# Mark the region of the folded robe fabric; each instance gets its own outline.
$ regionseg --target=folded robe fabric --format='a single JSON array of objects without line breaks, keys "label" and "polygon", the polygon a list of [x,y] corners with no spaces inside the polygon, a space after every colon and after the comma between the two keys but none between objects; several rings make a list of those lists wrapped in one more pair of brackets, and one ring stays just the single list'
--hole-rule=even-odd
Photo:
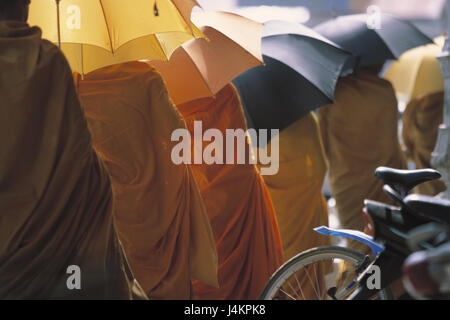
[{"label": "folded robe fabric", "polygon": [[[403,126],[402,132],[403,140],[408,152],[409,156],[418,169],[431,168],[431,155],[436,145],[438,134],[438,128],[443,122],[444,92],[439,92],[417,98],[411,101],[406,108],[402,118]],[[431,181],[418,186],[415,191],[418,193],[433,196],[445,191],[446,187],[442,181]]]},{"label": "folded robe fabric", "polygon": [[[112,214],[112,191],[108,173],[92,148],[91,137],[75,89],[70,69],[62,53],[51,43],[41,39],[41,31],[37,28],[31,28],[25,23],[0,20],[0,235],[0,299],[127,299],[132,296],[124,270],[123,257],[113,225]],[[81,285],[81,290],[69,290],[68,282],[76,285],[76,281],[69,280],[72,273],[70,266],[79,266]]]},{"label": "folded robe fabric", "polygon": [[[320,226],[328,226],[328,211],[326,201],[322,193],[322,189],[327,169],[327,165],[319,130],[317,118],[313,113],[309,113],[279,133],[279,170],[277,174],[264,176],[264,180],[267,186],[274,205],[282,242],[284,262],[306,250],[318,247],[330,245],[329,237],[318,234],[313,229]],[[310,267],[307,272],[303,269],[296,273],[296,281],[292,281],[291,285],[285,285],[284,291],[295,297],[305,299],[318,299],[317,292],[325,292],[324,287],[325,279],[323,275],[329,271],[329,265],[317,264]],[[316,282],[311,287],[311,275],[317,276]],[[266,147],[271,151],[271,143]],[[301,284],[301,291],[297,286]],[[296,289],[293,293],[292,288]]]},{"label": "folded robe fabric", "polygon": [[[282,262],[281,244],[276,219],[271,200],[263,180],[254,165],[250,165],[248,159],[249,153],[246,151],[246,164],[196,164],[192,165],[194,173],[204,199],[213,230],[219,259],[219,288],[215,288],[196,282],[194,286],[195,299],[257,299],[271,275],[275,272]],[[192,137],[194,137],[194,121],[202,121],[203,131],[214,128],[220,130],[225,138],[226,130],[247,129],[241,103],[237,92],[233,85],[229,84],[218,93],[215,98],[206,98],[178,105],[179,110],[185,118]],[[223,150],[218,151],[222,156],[226,154],[226,145],[224,141]],[[201,145],[205,148],[212,142],[205,142]],[[246,139],[246,150],[250,149]],[[196,153],[193,145],[193,155]],[[237,153],[235,149],[235,161]]]},{"label": "folded robe fabric", "polygon": [[335,103],[318,109],[319,122],[325,150],[329,164],[329,180],[332,193],[336,201],[336,206],[341,227],[363,231],[364,225],[362,214],[363,202],[367,199],[388,203],[392,203],[391,199],[382,191],[383,183],[374,176],[375,169],[380,166],[386,166],[401,169],[406,168],[405,160],[398,141],[398,113],[396,97],[392,86],[388,81],[381,79],[367,71],[359,70],[357,75],[351,75],[341,78],[338,82],[335,94]]},{"label": "folded robe fabric", "polygon": [[76,81],[83,107],[93,136],[95,148],[109,169],[112,180],[115,199],[114,217],[118,232],[134,274],[150,299],[189,299],[191,295],[191,279],[195,279],[217,287],[217,257],[213,235],[201,196],[191,170],[187,165],[174,165],[170,155],[176,142],[171,142],[171,136],[174,130],[185,128],[185,123],[170,99],[165,85],[160,75],[146,64],[137,61],[96,70],[89,74],[81,81],[79,75]]},{"label": "folded robe fabric", "polygon": [[[328,225],[328,213],[326,201],[322,193],[322,189],[327,169],[327,165],[319,130],[317,119],[314,114],[310,113],[282,131],[279,136],[279,170],[277,174],[263,176],[274,204],[282,242],[284,262],[305,250],[320,246],[329,245],[328,237],[323,236],[314,231],[316,227]],[[270,143],[267,147],[270,151]]]}]

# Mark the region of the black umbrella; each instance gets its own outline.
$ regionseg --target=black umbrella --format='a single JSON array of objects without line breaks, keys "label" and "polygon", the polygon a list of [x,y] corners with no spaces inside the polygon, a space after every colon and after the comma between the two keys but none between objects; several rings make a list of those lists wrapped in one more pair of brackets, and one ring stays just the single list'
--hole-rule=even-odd
[{"label": "black umbrella", "polygon": [[271,21],[266,23],[263,30],[262,49],[266,65],[249,70],[233,81],[239,92],[246,115],[249,128],[260,129],[277,129],[281,131],[316,108],[333,102],[335,87],[343,66],[351,55],[310,29],[301,25],[282,21]]},{"label": "black umbrella", "polygon": [[415,47],[421,46],[429,43],[433,43],[433,41],[409,22],[398,19],[390,15],[384,14],[380,15],[380,23],[379,28],[375,28],[368,23],[369,16],[363,14],[342,16],[327,21],[315,27],[314,30],[342,47],[353,54],[353,61],[346,65],[345,70],[351,69],[357,66],[366,66],[383,64],[386,60],[397,59],[406,51]]}]

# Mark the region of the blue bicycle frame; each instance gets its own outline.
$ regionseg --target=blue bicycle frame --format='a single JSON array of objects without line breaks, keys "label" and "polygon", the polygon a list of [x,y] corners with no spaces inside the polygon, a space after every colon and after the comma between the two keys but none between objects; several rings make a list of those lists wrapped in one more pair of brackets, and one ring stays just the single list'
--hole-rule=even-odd
[{"label": "blue bicycle frame", "polygon": [[334,229],[323,226],[316,228],[313,230],[324,235],[331,236],[335,236],[347,238],[355,240],[360,242],[370,247],[375,257],[385,250],[385,247],[373,241],[373,238],[362,232],[353,230],[347,230],[341,229],[343,230]]},{"label": "blue bicycle frame", "polygon": [[[341,229],[341,230],[329,228],[324,226],[319,227],[313,230],[324,235],[331,236],[335,236],[347,238],[355,240],[360,242],[370,247],[375,257],[378,257],[379,254],[385,250],[385,247],[373,241],[373,238],[366,234],[362,232],[354,230],[349,230]],[[349,291],[358,281],[354,280],[344,289]]]}]

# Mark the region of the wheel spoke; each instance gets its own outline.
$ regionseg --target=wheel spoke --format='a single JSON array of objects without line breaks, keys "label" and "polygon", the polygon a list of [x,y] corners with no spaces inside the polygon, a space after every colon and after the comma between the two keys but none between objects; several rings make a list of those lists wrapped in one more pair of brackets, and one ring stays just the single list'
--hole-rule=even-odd
[{"label": "wheel spoke", "polygon": [[280,288],[279,290],[285,294],[285,295],[289,297],[293,300],[297,300],[295,298],[290,295],[282,289]]},{"label": "wheel spoke", "polygon": [[300,290],[301,294],[303,298],[303,300],[307,300],[306,299],[305,297],[302,289],[298,279],[296,273],[294,273],[297,283],[298,286]]},{"label": "wheel spoke", "polygon": [[[319,293],[320,299],[319,297],[320,301],[322,298],[322,294],[320,285],[317,275],[316,264],[314,264],[314,273],[317,285],[317,286]],[[320,265],[320,262],[319,263]]]},{"label": "wheel spoke", "polygon": [[[269,282],[266,286],[261,296],[262,299],[272,299],[301,300],[314,299],[314,294],[319,300],[328,299],[328,285],[336,286],[335,298],[339,300],[343,299],[347,299],[354,288],[339,290],[345,281],[352,278],[353,274],[348,272],[352,266],[356,266],[364,259],[364,255],[354,250],[348,248],[333,246],[321,247],[308,250],[299,254],[283,265],[271,278]],[[377,298],[384,299],[391,296],[389,288],[382,291]],[[339,262],[339,269],[337,264],[334,262]],[[340,268],[342,267],[346,264],[346,268]],[[308,288],[311,284],[312,289]]]},{"label": "wheel spoke", "polygon": [[290,282],[287,282],[287,283],[295,295],[299,298],[300,298],[300,297],[296,291],[292,286]]},{"label": "wheel spoke", "polygon": [[306,273],[306,274],[308,278],[309,279],[314,291],[315,292],[317,297],[320,299],[320,298],[316,289],[314,285],[313,281],[312,281],[308,271],[306,267],[304,265],[303,269],[305,269]]}]

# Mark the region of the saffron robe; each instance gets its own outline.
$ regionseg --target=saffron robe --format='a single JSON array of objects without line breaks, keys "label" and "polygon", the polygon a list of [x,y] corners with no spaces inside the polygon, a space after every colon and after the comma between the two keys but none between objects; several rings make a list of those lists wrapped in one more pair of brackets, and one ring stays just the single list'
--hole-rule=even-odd
[{"label": "saffron robe", "polygon": [[175,144],[170,138],[174,130],[185,128],[185,123],[170,99],[165,85],[159,73],[145,63],[137,62],[130,62],[100,69],[88,74],[82,81],[78,75],[76,81],[83,107],[93,136],[95,148],[105,162],[111,174],[115,199],[114,217],[118,232],[134,274],[150,299],[178,300],[191,299],[191,280],[195,279],[217,287],[217,257],[214,240],[209,222],[202,199],[190,167],[183,165],[175,165],[171,158],[171,151]]},{"label": "saffron robe", "polygon": [[[403,126],[402,131],[403,141],[407,149],[409,157],[415,164],[417,169],[421,169],[432,168],[431,163],[431,155],[435,148],[438,135],[438,128],[443,122],[444,92],[439,92],[423,96],[410,101],[406,108],[402,118]],[[415,192],[431,196],[436,196],[441,192],[445,191],[446,187],[442,181],[431,181],[420,185],[415,190]]]},{"label": "saffron robe", "polygon": [[[124,259],[113,223],[112,213],[113,201],[110,178],[102,162],[94,151],[90,133],[76,93],[70,68],[61,51],[48,41],[41,39],[41,30],[21,22],[0,21],[0,236],[0,299],[131,299],[131,280],[125,274]],[[69,284],[77,285],[76,277],[81,281],[81,290],[73,290]]]},{"label": "saffron robe", "polygon": [[[320,128],[326,154],[329,164],[329,180],[332,194],[336,201],[336,208],[342,228],[364,231],[364,224],[362,213],[365,198],[391,204],[392,200],[382,191],[383,183],[374,176],[375,169],[380,166],[385,166],[400,169],[406,169],[406,162],[399,143],[398,134],[398,121],[399,117],[396,97],[392,84],[365,70],[359,70],[357,74],[348,75],[339,80],[335,92],[335,103],[318,109]],[[353,248],[361,247],[353,243]]]},{"label": "saffron robe", "polygon": [[[218,275],[220,288],[214,288],[198,282],[194,283],[195,299],[256,300],[270,277],[282,263],[282,252],[277,223],[271,199],[264,182],[255,165],[251,165],[248,158],[250,147],[246,139],[246,159],[245,164],[237,164],[237,143],[234,152],[235,158],[234,164],[196,164],[192,165],[195,176],[203,196],[215,238],[219,261]],[[177,106],[184,117],[192,136],[194,136],[194,121],[201,121],[204,131],[214,128],[219,130],[225,136],[226,130],[247,129],[242,107],[238,94],[233,85],[229,84],[225,87],[213,98],[206,98],[182,104]],[[217,152],[222,155],[226,155],[226,142],[221,150]],[[200,146],[205,147],[211,143],[203,142]],[[195,153],[194,144],[192,154],[195,158]]]}]

